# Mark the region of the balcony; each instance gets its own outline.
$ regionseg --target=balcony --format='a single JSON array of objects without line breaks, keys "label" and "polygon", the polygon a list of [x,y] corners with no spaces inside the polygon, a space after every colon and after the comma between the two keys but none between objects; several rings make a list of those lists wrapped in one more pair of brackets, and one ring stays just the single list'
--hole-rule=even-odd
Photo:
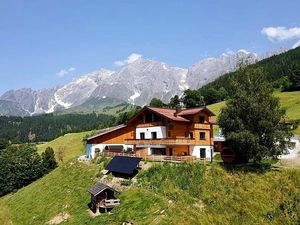
[{"label": "balcony", "polygon": [[130,145],[173,145],[171,146],[178,145],[195,145],[195,139],[187,138],[165,138],[161,139],[125,139],[125,144]]},{"label": "balcony", "polygon": [[194,125],[194,129],[203,129],[210,130],[210,124],[206,123],[195,123]]}]

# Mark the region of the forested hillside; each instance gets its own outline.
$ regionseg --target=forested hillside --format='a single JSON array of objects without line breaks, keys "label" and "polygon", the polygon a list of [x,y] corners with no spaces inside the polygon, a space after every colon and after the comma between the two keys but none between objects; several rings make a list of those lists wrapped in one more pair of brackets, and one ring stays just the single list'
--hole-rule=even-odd
[{"label": "forested hillside", "polygon": [[128,111],[120,112],[114,116],[110,115],[92,113],[90,114],[64,114],[60,115],[54,114],[45,114],[37,116],[25,117],[10,117],[0,116],[0,149],[3,148],[9,144],[33,142],[43,142],[52,140],[67,133],[73,133],[85,131],[96,130],[124,123],[132,117],[140,108],[138,107],[133,107]]},{"label": "forested hillside", "polygon": [[0,143],[4,144],[9,142],[12,143],[39,142],[44,141],[48,141],[67,133],[73,132],[77,132],[96,129],[100,129],[111,125],[116,122],[113,116],[106,115],[88,114],[84,115],[78,114],[72,114],[60,115],[46,114],[44,115],[28,117],[0,117],[0,136],[1,138]]},{"label": "forested hillside", "polygon": [[[279,89],[282,91],[295,91],[300,90],[300,47],[293,49],[288,51],[284,53],[267,58],[253,65],[247,66],[249,67],[258,66],[262,67],[265,73],[267,79],[272,83],[274,88]],[[200,87],[199,91],[203,97],[207,96],[210,98],[206,102],[206,104],[211,104],[220,101],[224,100],[230,93],[230,81],[234,76],[238,76],[238,72],[233,72],[224,75],[216,79],[216,80],[201,88]]]}]

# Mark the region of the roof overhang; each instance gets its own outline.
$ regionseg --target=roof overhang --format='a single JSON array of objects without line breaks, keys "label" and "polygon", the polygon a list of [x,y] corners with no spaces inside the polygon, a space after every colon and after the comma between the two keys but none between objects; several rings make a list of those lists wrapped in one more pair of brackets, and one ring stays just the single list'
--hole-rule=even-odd
[{"label": "roof overhang", "polygon": [[85,141],[89,141],[93,139],[109,133],[122,129],[128,126],[126,124],[122,124],[122,125],[117,126],[101,130],[99,133],[87,138],[82,139]]}]

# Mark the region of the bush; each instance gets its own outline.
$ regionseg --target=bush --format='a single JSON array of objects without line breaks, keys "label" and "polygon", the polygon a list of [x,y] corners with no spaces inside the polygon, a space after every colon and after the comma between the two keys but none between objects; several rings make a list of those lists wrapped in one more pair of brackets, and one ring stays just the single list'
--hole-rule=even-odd
[{"label": "bush", "polygon": [[111,159],[112,158],[102,156],[103,157],[99,157],[97,160],[97,164],[103,164],[103,167],[106,168],[106,167],[109,163]]}]

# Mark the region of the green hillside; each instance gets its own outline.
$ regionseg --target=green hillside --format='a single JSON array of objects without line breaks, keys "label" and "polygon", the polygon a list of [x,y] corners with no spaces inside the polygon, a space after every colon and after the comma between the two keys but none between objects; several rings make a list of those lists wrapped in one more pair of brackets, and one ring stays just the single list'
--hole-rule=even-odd
[{"label": "green hillside", "polygon": [[[286,111],[287,119],[293,121],[295,120],[300,121],[300,91],[296,91],[294,92],[277,92],[274,94],[280,98],[280,100],[281,106],[286,109]],[[220,111],[223,106],[225,106],[225,102],[220,102],[208,106],[209,109],[213,111],[216,115],[219,115]],[[294,133],[300,135],[300,127],[294,131]]]},{"label": "green hillside", "polygon": [[[281,54],[270,57],[257,62],[254,66],[259,66],[265,71],[266,77],[270,82],[272,82],[274,87],[282,87],[286,90],[300,90],[300,47],[297,47]],[[200,89],[213,88],[218,89],[223,87],[230,92],[230,79],[233,77],[238,76],[238,72],[231,72],[220,77]],[[291,83],[289,85],[284,81],[288,81]],[[248,66],[252,67],[253,65]]]},{"label": "green hillside", "polygon": [[124,101],[114,98],[107,97],[105,98],[98,98],[94,97],[96,98],[91,98],[82,104],[68,109],[62,110],[64,111],[57,113],[60,114],[66,114],[75,113],[86,114],[95,112],[99,114],[116,115],[120,113],[128,112],[129,111],[135,108],[135,106],[128,103]]},{"label": "green hillside", "polygon": [[56,155],[60,149],[63,149],[65,157],[64,156],[64,161],[67,161],[77,156],[82,155],[85,153],[85,146],[83,140],[84,137],[91,135],[94,131],[87,131],[89,132],[73,133],[65,134],[65,135],[53,140],[45,144],[38,145],[38,152],[40,153],[44,152],[47,147],[51,147],[53,148]]},{"label": "green hillside", "polygon": [[263,173],[227,170],[216,164],[209,165],[195,164],[158,164],[148,170],[139,173],[136,185],[123,186],[121,193],[118,197],[121,199],[121,205],[113,210],[113,214],[106,214],[93,218],[88,214],[87,207],[90,197],[86,190],[100,177],[102,166],[98,164],[89,164],[73,162],[69,162],[56,169],[48,175],[15,193],[0,198],[0,224],[4,225],[9,224],[45,224],[56,216],[64,214],[68,215],[69,219],[61,224],[121,224],[126,221],[136,224],[274,224],[300,224],[300,205],[299,201],[300,191],[300,170],[272,169]]},{"label": "green hillside", "polygon": [[[40,153],[48,146],[53,147],[56,153],[61,147],[65,152],[64,162],[60,166],[49,174],[33,183],[13,193],[0,198],[0,224],[6,225],[10,224],[21,225],[34,224],[32,225],[45,224],[55,218],[60,218],[63,214],[69,218],[61,224],[121,224],[126,221],[136,224],[254,224],[300,224],[300,169],[287,169],[276,167],[263,171],[252,168],[243,168],[235,169],[225,168],[217,162],[209,164],[194,163],[196,164],[147,163],[150,169],[141,171],[135,180],[128,186],[123,186],[109,175],[105,181],[114,183],[121,192],[119,196],[122,204],[110,213],[93,218],[88,212],[87,205],[90,201],[90,197],[86,190],[94,183],[102,177],[103,164],[89,163],[76,163],[76,158],[84,153],[84,146],[82,140],[85,136],[93,134],[90,132],[67,134],[48,143],[37,146]],[[276,93],[280,98],[282,104],[287,110],[288,118],[292,120],[300,120],[300,92],[290,92],[288,93]],[[208,107],[218,115],[221,107],[226,103],[221,102]]]}]

